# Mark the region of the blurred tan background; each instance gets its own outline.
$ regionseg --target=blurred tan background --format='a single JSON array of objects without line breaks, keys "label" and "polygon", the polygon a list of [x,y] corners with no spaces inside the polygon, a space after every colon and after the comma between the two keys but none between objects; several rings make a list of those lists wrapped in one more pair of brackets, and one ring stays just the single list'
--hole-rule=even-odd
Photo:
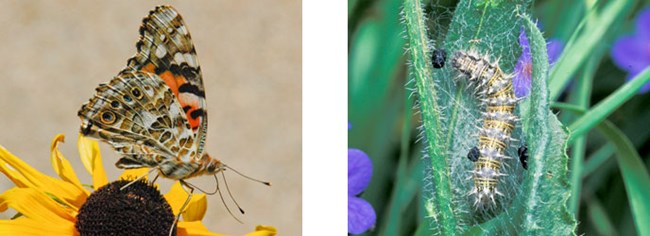
[{"label": "blurred tan background", "polygon": [[[15,1],[3,3],[0,12],[0,144],[35,168],[51,176],[55,176],[49,158],[49,144],[57,133],[65,133],[66,141],[59,148],[71,162],[82,182],[91,184],[91,179],[79,161],[76,142],[80,121],[76,114],[81,105],[94,94],[94,88],[100,83],[108,81],[126,65],[127,59],[134,55],[140,22],[156,5],[167,4],[174,6],[184,18],[193,39],[202,69],[209,112],[209,126],[206,150],[225,163],[250,176],[272,182],[273,186],[269,187],[247,180],[231,172],[226,172],[231,190],[247,214],[238,217],[244,221],[243,225],[236,222],[225,210],[218,195],[208,196],[209,208],[203,221],[211,231],[232,235],[241,235],[254,229],[257,224],[275,225],[281,235],[301,235],[301,229],[301,14],[301,2],[297,0],[253,1],[188,1],[178,2],[124,1]],[[114,165],[117,157],[108,144],[101,144],[103,158],[110,180],[116,179],[120,172]],[[206,176],[189,180],[207,190],[214,189],[213,177]],[[7,178],[0,174],[0,192],[13,186]],[[163,193],[167,191],[172,181],[159,178]],[[12,214],[4,213],[0,217],[7,220]]]}]

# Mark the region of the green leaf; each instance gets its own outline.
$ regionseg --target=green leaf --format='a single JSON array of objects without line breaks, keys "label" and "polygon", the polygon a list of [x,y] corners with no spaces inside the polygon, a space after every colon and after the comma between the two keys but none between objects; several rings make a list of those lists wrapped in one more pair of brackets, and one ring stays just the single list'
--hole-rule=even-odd
[{"label": "green leaf", "polygon": [[533,80],[530,101],[530,107],[526,108],[529,112],[523,114],[524,127],[527,131],[527,141],[530,147],[529,152],[530,173],[526,174],[522,192],[528,193],[526,197],[522,198],[524,222],[522,226],[524,235],[566,235],[575,234],[576,222],[573,215],[568,212],[566,205],[570,191],[567,166],[566,143],[567,134],[555,115],[551,111],[549,105],[549,93],[546,81],[548,70],[548,60],[546,52],[546,43],[537,27],[528,17],[524,17],[526,21],[525,27],[533,57]]},{"label": "green leaf", "polygon": [[[584,63],[592,54],[594,48],[597,44],[601,43],[606,32],[611,29],[615,22],[626,16],[632,9],[633,1],[611,1],[599,12],[597,12],[596,4],[592,5],[583,21],[575,31],[551,73],[549,86],[551,93],[551,100],[555,100],[560,95],[564,88],[569,82],[576,71],[581,68]],[[591,22],[585,29],[581,29],[591,17],[595,17],[594,22]]]},{"label": "green leaf", "polygon": [[387,225],[383,216],[388,208],[389,195],[385,192],[393,187],[394,172],[397,161],[393,154],[395,139],[391,138],[396,131],[388,127],[396,127],[401,124],[402,117],[401,112],[404,108],[404,96],[405,67],[403,50],[406,40],[400,33],[405,31],[400,22],[400,13],[402,1],[398,0],[370,1],[362,0],[355,7],[355,16],[350,21],[354,30],[350,32],[348,62],[348,118],[352,128],[348,134],[348,146],[363,150],[371,159],[373,163],[373,176],[368,186],[361,197],[367,200],[374,208],[378,217],[377,226]]},{"label": "green leaf", "polygon": [[633,97],[646,83],[650,82],[650,67],[647,67],[645,70],[636,76],[629,82],[618,89],[596,105],[571,125],[570,128],[571,132],[570,143],[577,138],[584,135],[622,105],[624,103]]},{"label": "green leaf", "polygon": [[405,94],[405,108],[403,112],[403,118],[400,153],[399,160],[397,164],[395,178],[390,200],[387,211],[384,218],[383,223],[378,231],[380,235],[401,235],[405,233],[402,228],[404,223],[405,212],[416,196],[421,186],[421,182],[423,171],[423,164],[419,158],[414,158],[410,150],[411,138],[411,121],[413,117],[412,108],[413,99],[407,94]]},{"label": "green leaf", "polygon": [[596,199],[590,199],[586,201],[587,203],[587,208],[589,219],[594,227],[600,235],[617,235],[615,229],[614,225],[608,216],[605,210],[600,202]]},{"label": "green leaf", "polygon": [[617,158],[625,186],[636,228],[639,235],[650,235],[650,227],[647,222],[650,222],[650,176],[642,160],[629,139],[615,126],[610,122],[603,122],[598,126],[598,130],[608,137],[608,140],[613,143],[616,148]]},{"label": "green leaf", "polygon": [[[619,167],[623,176],[623,181],[625,185],[637,232],[641,235],[650,235],[650,229],[645,222],[650,221],[650,189],[646,186],[650,186],[650,176],[642,160],[631,141],[610,121],[605,120],[597,124],[597,129],[606,137],[609,143],[594,153],[587,163],[584,169],[583,175],[587,175],[607,160],[610,154],[611,147],[615,148],[616,155]],[[604,232],[608,232],[612,231],[611,222],[605,219],[606,216],[600,208],[598,211],[589,211],[591,219],[602,223],[596,229]],[[587,114],[579,107],[568,104],[557,103],[556,107],[576,113]],[[587,199],[587,204],[591,207],[603,207],[594,199]]]},{"label": "green leaf", "polygon": [[416,91],[419,96],[419,104],[422,114],[422,119],[425,128],[423,133],[426,141],[426,153],[431,162],[428,168],[432,168],[433,177],[431,177],[429,183],[436,186],[436,191],[429,192],[436,201],[430,200],[426,200],[425,207],[429,221],[427,225],[434,228],[433,231],[448,235],[453,234],[456,230],[457,223],[453,213],[451,201],[453,196],[450,184],[449,175],[446,171],[447,167],[447,163],[442,151],[440,143],[432,140],[438,140],[443,136],[440,129],[441,117],[439,105],[436,100],[437,90],[430,78],[432,71],[427,34],[428,35],[425,23],[426,18],[422,8],[422,3],[418,0],[404,0],[404,17],[408,38],[408,50],[410,54],[413,77],[416,82]]}]

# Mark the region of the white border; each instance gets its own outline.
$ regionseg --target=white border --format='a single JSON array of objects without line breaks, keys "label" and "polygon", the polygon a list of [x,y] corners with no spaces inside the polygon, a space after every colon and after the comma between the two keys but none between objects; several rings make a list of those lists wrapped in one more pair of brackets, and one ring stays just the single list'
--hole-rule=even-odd
[{"label": "white border", "polygon": [[303,181],[303,235],[347,235],[347,90],[347,1],[322,1],[304,0],[303,5],[302,25],[303,33],[303,105],[302,109],[303,115]]}]

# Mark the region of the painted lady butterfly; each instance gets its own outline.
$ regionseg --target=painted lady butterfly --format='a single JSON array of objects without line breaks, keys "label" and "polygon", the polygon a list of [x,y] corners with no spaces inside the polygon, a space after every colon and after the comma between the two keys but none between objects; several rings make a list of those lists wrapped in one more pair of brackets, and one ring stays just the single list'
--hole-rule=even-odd
[{"label": "painted lady butterfly", "polygon": [[[96,93],[87,103],[83,104],[78,114],[82,121],[81,132],[84,136],[96,138],[111,144],[122,157],[116,163],[116,167],[125,169],[147,167],[158,171],[159,175],[170,179],[179,180],[183,186],[189,189],[188,204],[194,187],[183,180],[193,177],[204,175],[213,175],[231,168],[208,154],[204,150],[207,128],[207,111],[205,95],[201,72],[193,43],[182,18],[176,10],[169,6],[158,6],[142,21],[136,55],[128,60],[127,67],[109,82],[96,88]],[[271,183],[261,182],[267,185]]]},{"label": "painted lady butterfly", "polygon": [[470,193],[477,195],[475,205],[482,204],[488,201],[495,204],[495,195],[504,195],[497,190],[498,177],[506,175],[500,172],[502,160],[508,157],[504,153],[509,143],[512,139],[510,136],[517,118],[513,113],[517,99],[514,94],[511,80],[512,76],[505,74],[499,67],[497,62],[492,63],[487,55],[481,56],[477,53],[472,51],[468,52],[459,51],[454,54],[452,61],[453,67],[469,79],[469,83],[475,85],[478,91],[478,95],[486,106],[486,110],[483,114],[483,125],[479,133],[479,146],[472,149],[468,154],[468,158],[476,163],[473,171],[474,187]]}]

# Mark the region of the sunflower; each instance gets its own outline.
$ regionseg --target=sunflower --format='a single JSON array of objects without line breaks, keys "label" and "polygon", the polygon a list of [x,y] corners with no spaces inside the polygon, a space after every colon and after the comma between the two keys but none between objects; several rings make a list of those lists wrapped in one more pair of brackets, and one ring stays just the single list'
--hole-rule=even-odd
[{"label": "sunflower", "polygon": [[[45,175],[32,167],[0,146],[0,171],[16,185],[0,195],[0,213],[10,208],[18,212],[12,219],[0,220],[0,235],[79,235],[79,228],[89,228],[100,234],[104,230],[117,230],[105,228],[124,222],[128,224],[118,225],[120,230],[139,224],[145,224],[146,230],[160,228],[156,219],[176,216],[188,195],[177,181],[162,199],[156,187],[145,183],[131,185],[126,191],[114,191],[135,177],[147,172],[147,169],[126,170],[117,182],[109,183],[102,163],[98,142],[80,136],[78,142],[80,157],[85,168],[92,176],[93,181],[92,186],[83,186],[69,163],[58,149],[58,144],[64,141],[64,136],[60,133],[52,141],[50,159],[58,178]],[[176,230],[177,235],[222,235],[209,231],[201,222],[206,211],[207,203],[205,194],[194,194],[182,215],[182,219],[178,222]],[[252,236],[275,235],[277,230],[271,226],[257,226],[255,230],[247,235]],[[147,213],[136,216],[125,216],[127,212],[115,210],[122,209],[140,209]],[[120,217],[110,216],[111,211],[117,213]],[[90,222],[80,227],[81,222]],[[120,194],[120,196],[110,195],[104,194]],[[158,217],[153,219],[140,217]],[[143,201],[147,208],[142,208]],[[98,218],[97,214],[106,216]],[[165,226],[169,230],[170,223]],[[155,212],[162,213],[157,216]]]}]

